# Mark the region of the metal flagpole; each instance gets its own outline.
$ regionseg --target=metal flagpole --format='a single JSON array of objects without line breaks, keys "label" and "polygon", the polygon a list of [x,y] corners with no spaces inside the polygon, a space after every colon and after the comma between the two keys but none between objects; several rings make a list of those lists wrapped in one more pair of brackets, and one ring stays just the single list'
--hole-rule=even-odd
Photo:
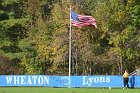
[{"label": "metal flagpole", "polygon": [[71,24],[71,5],[70,7],[70,23],[69,36],[69,87],[70,89],[70,85],[71,79],[70,80],[71,74],[71,43],[72,37],[72,33],[71,29],[72,31]]}]

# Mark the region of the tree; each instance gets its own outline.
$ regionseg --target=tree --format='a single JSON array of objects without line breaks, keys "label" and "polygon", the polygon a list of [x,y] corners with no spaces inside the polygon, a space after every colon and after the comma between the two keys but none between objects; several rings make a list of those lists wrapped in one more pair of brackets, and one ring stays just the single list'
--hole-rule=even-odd
[{"label": "tree", "polygon": [[[5,0],[4,2],[4,0],[0,2],[0,28],[1,26],[0,31],[0,56],[1,56],[9,60],[11,61],[9,62],[15,63],[15,67],[19,68],[20,69],[19,65],[21,62],[21,57],[23,53],[23,51],[19,46],[19,41],[25,38],[26,36],[26,29],[24,25],[25,23],[26,25],[27,19],[22,17],[22,13],[23,13],[21,8],[22,2],[19,0]],[[15,71],[11,73],[8,74],[21,74],[21,72]]]}]

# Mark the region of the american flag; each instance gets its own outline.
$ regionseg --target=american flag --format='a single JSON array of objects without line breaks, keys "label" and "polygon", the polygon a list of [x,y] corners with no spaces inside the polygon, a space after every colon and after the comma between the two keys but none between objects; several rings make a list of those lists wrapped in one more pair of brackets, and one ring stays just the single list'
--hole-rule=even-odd
[{"label": "american flag", "polygon": [[96,29],[97,28],[96,21],[92,16],[90,16],[80,15],[72,11],[71,12],[71,20],[72,26],[80,27],[93,25]]}]

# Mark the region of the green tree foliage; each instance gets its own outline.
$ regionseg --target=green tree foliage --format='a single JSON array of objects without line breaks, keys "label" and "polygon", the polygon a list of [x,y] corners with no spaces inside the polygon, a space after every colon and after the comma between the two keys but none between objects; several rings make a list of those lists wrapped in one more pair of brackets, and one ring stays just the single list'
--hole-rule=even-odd
[{"label": "green tree foliage", "polygon": [[49,30],[52,34],[51,40],[51,44],[50,46],[52,51],[51,52],[51,57],[50,57],[52,64],[53,65],[51,70],[57,74],[61,74],[61,75],[65,74],[65,76],[68,72],[68,68],[67,70],[68,66],[68,37],[69,33],[68,35],[69,23],[69,7],[68,9],[67,4],[63,4],[66,2],[61,2],[57,3],[54,3],[53,6],[51,13],[52,14],[51,16],[49,28],[50,28]]},{"label": "green tree foliage", "polygon": [[97,23],[97,29],[91,26],[89,27],[84,27],[80,28],[72,27],[72,54],[71,75],[80,75],[113,74],[121,74],[123,69],[130,69],[130,72],[136,69],[136,67],[140,67],[140,10],[140,0],[1,0],[0,3],[0,67],[1,69],[0,74],[43,74],[64,75],[68,75],[69,45],[69,24],[70,20],[69,17],[70,15],[69,6],[72,5],[72,10],[82,15],[91,15],[96,19]]},{"label": "green tree foliage", "polygon": [[49,57],[50,55],[50,37],[50,33],[48,31],[46,19],[47,19],[47,16],[43,15],[46,13],[44,7],[46,5],[46,1],[44,0],[40,1],[40,0],[33,1],[35,0],[29,0],[25,2],[25,8],[27,16],[29,19],[29,21],[27,25],[26,25],[28,33],[27,32],[27,37],[24,41],[24,42],[28,42],[27,46],[25,50],[26,52],[23,57],[22,60],[22,65],[24,68],[24,72],[27,74],[43,74],[47,73],[50,63]]},{"label": "green tree foliage", "polygon": [[[12,64],[9,62],[13,62],[11,63],[16,65],[14,66],[19,69],[20,69],[21,58],[23,53],[23,51],[19,46],[19,41],[25,38],[26,36],[26,28],[24,27],[25,23],[26,25],[27,19],[22,17],[22,12],[20,8],[21,8],[22,2],[19,1],[21,0],[1,0],[0,3],[0,55],[2,59],[4,58],[8,60],[9,64]],[[19,74],[23,72],[21,71],[22,72],[17,71],[15,71],[8,74]],[[3,60],[0,62],[4,62]],[[7,74],[6,72],[5,74]]]}]

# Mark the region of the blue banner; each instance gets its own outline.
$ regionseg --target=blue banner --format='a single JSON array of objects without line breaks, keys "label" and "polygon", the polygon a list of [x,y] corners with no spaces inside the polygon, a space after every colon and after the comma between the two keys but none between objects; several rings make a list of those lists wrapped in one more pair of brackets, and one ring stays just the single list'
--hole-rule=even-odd
[{"label": "blue banner", "polygon": [[[123,80],[122,76],[106,76],[108,75],[102,76],[73,76],[69,77],[67,76],[56,76],[40,75],[1,75],[0,78],[0,86],[40,86],[57,87],[123,87]],[[129,77],[129,86],[132,87],[140,87],[140,76],[133,76]]]}]

